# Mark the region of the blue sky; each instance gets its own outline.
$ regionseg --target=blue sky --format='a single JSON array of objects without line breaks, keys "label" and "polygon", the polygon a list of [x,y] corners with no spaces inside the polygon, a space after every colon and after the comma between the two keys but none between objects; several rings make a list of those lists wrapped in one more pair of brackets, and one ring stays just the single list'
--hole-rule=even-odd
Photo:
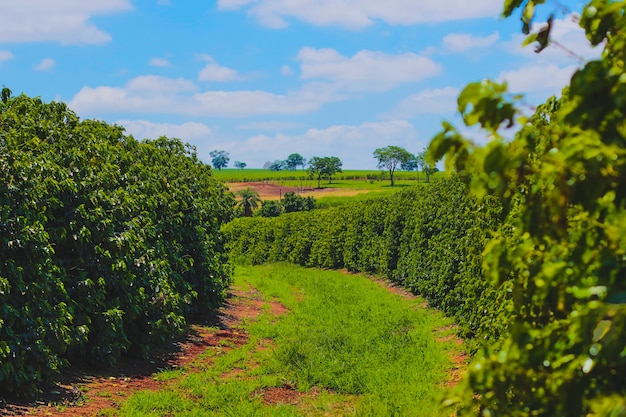
[{"label": "blue sky", "polygon": [[[346,169],[376,169],[372,153],[378,147],[396,145],[418,154],[446,120],[461,124],[456,111],[456,97],[465,84],[487,78],[508,82],[511,91],[524,93],[529,107],[560,91],[583,60],[595,57],[600,53],[589,48],[572,12],[581,9],[582,1],[547,2],[546,10],[557,12],[553,35],[560,45],[535,55],[532,46],[522,50],[519,18],[500,20],[501,0],[228,0],[206,1],[172,0],[0,0],[0,83],[18,93],[66,102],[82,118],[95,118],[124,126],[135,138],[177,137],[196,146],[201,159],[210,163],[210,150],[227,150],[232,162],[243,161],[252,169],[297,152],[305,156],[339,156]],[[460,128],[470,136],[482,140],[474,130]]]}]

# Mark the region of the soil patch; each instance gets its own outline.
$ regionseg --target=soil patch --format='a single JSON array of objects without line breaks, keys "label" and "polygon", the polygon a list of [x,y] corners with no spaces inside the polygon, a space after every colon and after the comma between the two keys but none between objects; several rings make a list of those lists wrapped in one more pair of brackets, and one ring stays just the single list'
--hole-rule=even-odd
[{"label": "soil patch", "polygon": [[248,338],[247,333],[239,327],[243,320],[255,318],[268,309],[271,314],[278,316],[287,312],[286,307],[275,301],[265,301],[255,289],[247,291],[235,288],[229,294],[224,304],[218,311],[215,317],[205,323],[192,324],[184,336],[172,341],[157,351],[147,360],[123,358],[113,367],[106,370],[96,370],[84,364],[78,364],[65,371],[54,385],[47,388],[36,401],[29,402],[13,399],[0,399],[0,416],[17,416],[26,415],[39,417],[59,416],[64,417],[93,416],[105,409],[118,408],[122,401],[136,391],[145,390],[157,390],[169,382],[156,379],[154,374],[165,369],[180,369],[186,372],[196,372],[210,364],[212,358],[200,355],[209,349],[218,347],[224,351],[245,344]]},{"label": "soil patch", "polygon": [[238,183],[225,183],[231,192],[236,192],[246,188],[250,188],[258,193],[262,200],[280,200],[284,194],[288,192],[294,192],[304,197],[311,196],[316,197],[331,196],[352,196],[363,193],[372,192],[372,190],[361,190],[334,188],[308,188],[292,187],[266,182],[242,182]]},{"label": "soil patch", "polygon": [[256,392],[256,394],[261,396],[265,404],[297,404],[302,396],[307,395],[307,394],[298,391],[290,387],[269,387],[262,390]]}]

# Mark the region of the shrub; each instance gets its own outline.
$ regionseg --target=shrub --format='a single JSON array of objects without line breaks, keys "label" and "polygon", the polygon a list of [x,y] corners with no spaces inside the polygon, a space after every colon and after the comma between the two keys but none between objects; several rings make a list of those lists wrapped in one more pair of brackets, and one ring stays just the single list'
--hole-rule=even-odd
[{"label": "shrub", "polygon": [[0,107],[0,350],[0,381],[5,390],[31,395],[73,357],[80,356],[92,362],[114,363],[121,354],[145,355],[151,347],[181,330],[190,316],[206,312],[218,305],[230,281],[230,267],[219,227],[233,217],[233,201],[222,185],[214,180],[210,167],[200,162],[192,148],[175,139],[162,138],[140,142],[124,135],[122,128],[91,120],[81,121],[62,103],[43,103],[40,99],[23,96],[13,97],[5,89]]}]

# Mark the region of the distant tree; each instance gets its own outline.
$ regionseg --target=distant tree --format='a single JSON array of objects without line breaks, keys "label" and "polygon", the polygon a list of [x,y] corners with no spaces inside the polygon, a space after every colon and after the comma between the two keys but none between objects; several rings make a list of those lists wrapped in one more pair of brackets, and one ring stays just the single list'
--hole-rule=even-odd
[{"label": "distant tree", "polygon": [[275,217],[279,216],[282,212],[282,206],[280,202],[276,200],[265,200],[261,202],[261,206],[257,213],[260,217]]},{"label": "distant tree", "polygon": [[217,151],[219,150],[214,150],[209,153],[212,159],[212,163],[213,167],[219,170],[227,167],[230,160],[229,153],[223,150]]},{"label": "distant tree", "polygon": [[314,197],[303,197],[298,195],[294,192],[288,192],[284,194],[284,195],[281,203],[285,213],[301,211],[305,211],[314,210],[316,202]]},{"label": "distant tree", "polygon": [[418,154],[415,158],[419,168],[426,176],[426,182],[429,182],[431,175],[439,171],[435,164],[430,161],[428,153],[428,149],[424,149],[423,151]]},{"label": "distant tree", "polygon": [[239,198],[237,205],[242,208],[244,217],[251,217],[254,210],[258,208],[261,201],[257,192],[248,187],[239,191],[236,193]]},{"label": "distant tree", "polygon": [[309,161],[308,173],[311,179],[316,178],[318,182],[318,187],[316,188],[321,188],[320,182],[323,175],[323,165],[321,157],[312,157]]},{"label": "distant tree", "polygon": [[287,169],[292,170],[296,170],[298,166],[302,166],[304,170],[304,168],[306,164],[306,160],[303,156],[298,153],[292,153],[286,158],[285,162]]},{"label": "distant tree", "polygon": [[235,161],[234,165],[235,167],[240,169],[244,169],[247,165],[245,162],[237,161]]},{"label": "distant tree", "polygon": [[3,103],[7,103],[7,101],[11,98],[12,94],[12,91],[8,88],[3,86],[2,90],[0,94],[1,99]]},{"label": "distant tree", "polygon": [[405,171],[414,171],[418,169],[419,167],[417,156],[413,155],[410,156],[412,156],[410,160],[403,162],[402,161],[399,168]]},{"label": "distant tree", "polygon": [[285,167],[285,161],[280,160],[276,160],[270,164],[268,168],[271,171],[280,171],[284,169]]},{"label": "distant tree", "polygon": [[332,177],[335,173],[342,172],[342,164],[341,160],[337,157],[314,157],[309,160],[308,164],[309,166],[308,170],[310,178],[317,178],[318,184],[318,188],[321,188],[320,184],[321,178],[328,178],[330,184],[332,181]]},{"label": "distant tree", "polygon": [[403,148],[396,146],[388,146],[384,148],[379,148],[374,151],[373,155],[378,161],[378,168],[387,170],[390,176],[391,186],[395,186],[394,177],[395,170],[403,163],[407,164],[410,160],[415,158],[412,154]]}]

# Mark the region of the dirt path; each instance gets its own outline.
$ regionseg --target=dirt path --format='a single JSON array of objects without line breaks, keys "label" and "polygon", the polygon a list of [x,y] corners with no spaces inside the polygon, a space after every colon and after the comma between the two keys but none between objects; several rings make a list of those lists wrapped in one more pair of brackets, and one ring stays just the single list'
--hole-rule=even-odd
[{"label": "dirt path", "polygon": [[169,382],[156,380],[153,375],[163,369],[179,369],[184,368],[186,372],[194,372],[211,363],[212,359],[200,354],[211,348],[218,348],[226,351],[246,343],[248,336],[239,326],[244,319],[253,319],[264,311],[268,303],[270,312],[276,316],[286,313],[287,309],[281,303],[264,301],[256,290],[245,291],[233,287],[225,304],[218,312],[214,321],[210,323],[191,325],[188,333],[152,355],[148,360],[136,360],[124,358],[113,368],[103,372],[80,366],[73,367],[64,372],[59,382],[46,390],[36,402],[24,402],[17,400],[0,400],[0,416],[15,416],[26,415],[38,417],[57,416],[61,417],[94,416],[100,411],[109,408],[115,408],[134,392],[142,390],[157,390]]},{"label": "dirt path", "polygon": [[[45,392],[37,402],[33,403],[0,400],[0,416],[23,416],[45,417],[56,416],[63,417],[94,416],[106,409],[117,409],[123,401],[135,392],[142,390],[159,390],[169,381],[160,381],[153,376],[162,369],[182,369],[186,372],[196,372],[210,364],[212,360],[208,355],[200,355],[208,349],[217,348],[226,351],[246,343],[248,335],[240,326],[243,320],[255,318],[269,307],[270,313],[278,316],[286,313],[287,309],[277,301],[270,302],[263,300],[260,293],[253,289],[246,291],[240,288],[233,288],[224,304],[212,322],[192,325],[189,332],[183,337],[173,342],[147,360],[124,359],[112,369],[102,372],[83,367],[74,367],[65,372],[59,382]],[[304,394],[288,388],[271,388],[261,394],[266,403],[294,403]],[[459,381],[467,364],[468,358],[465,354],[450,352],[453,364],[447,386],[453,386]],[[437,329],[436,339],[442,342],[453,340],[455,344],[462,344],[461,340],[454,336],[453,328]],[[415,298],[413,294],[384,280],[375,280],[382,286],[393,292],[408,298]]]}]

